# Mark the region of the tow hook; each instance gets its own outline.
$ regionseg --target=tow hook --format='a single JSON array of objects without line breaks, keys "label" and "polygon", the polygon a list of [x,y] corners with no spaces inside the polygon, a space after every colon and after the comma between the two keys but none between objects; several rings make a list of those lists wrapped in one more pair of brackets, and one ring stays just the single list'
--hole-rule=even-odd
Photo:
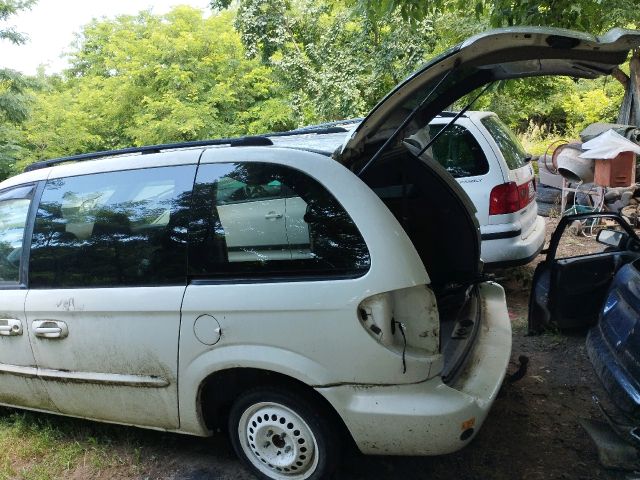
[{"label": "tow hook", "polygon": [[529,361],[528,357],[524,355],[520,355],[518,358],[519,362],[519,366],[517,370],[513,373],[508,376],[508,383],[512,383],[516,382],[520,380],[526,375]]}]

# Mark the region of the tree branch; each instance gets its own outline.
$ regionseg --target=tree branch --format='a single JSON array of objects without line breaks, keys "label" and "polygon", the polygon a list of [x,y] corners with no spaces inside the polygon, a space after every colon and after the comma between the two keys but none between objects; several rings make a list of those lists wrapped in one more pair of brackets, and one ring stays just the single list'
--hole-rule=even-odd
[{"label": "tree branch", "polygon": [[611,72],[611,76],[617,80],[626,88],[628,84],[629,80],[629,78],[619,67],[615,67]]}]

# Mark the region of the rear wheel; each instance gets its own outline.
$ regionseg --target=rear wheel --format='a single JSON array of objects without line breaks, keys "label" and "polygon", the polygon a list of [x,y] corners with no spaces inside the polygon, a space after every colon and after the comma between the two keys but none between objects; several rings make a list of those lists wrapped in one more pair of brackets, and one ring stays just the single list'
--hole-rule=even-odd
[{"label": "rear wheel", "polygon": [[229,417],[229,431],[233,447],[239,457],[261,478],[280,480],[300,480],[325,478],[336,468],[341,448],[341,442],[333,420],[316,401],[305,395],[278,388],[264,388],[252,389],[241,395],[233,405]]}]

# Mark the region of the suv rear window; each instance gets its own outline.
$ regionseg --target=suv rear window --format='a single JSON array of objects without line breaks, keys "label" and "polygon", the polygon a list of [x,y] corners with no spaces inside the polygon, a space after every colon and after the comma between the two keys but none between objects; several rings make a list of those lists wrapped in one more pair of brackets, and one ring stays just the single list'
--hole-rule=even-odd
[{"label": "suv rear window", "polygon": [[248,162],[244,163],[220,163],[200,165],[194,191],[193,213],[194,219],[190,231],[190,275],[197,279],[226,279],[322,276],[361,276],[369,269],[370,260],[366,245],[356,226],[339,202],[318,182],[296,169],[269,163]]},{"label": "suv rear window", "polygon": [[[459,125],[452,125],[439,137],[431,147],[433,158],[441,165],[455,178],[459,178],[482,175],[486,174],[489,170],[489,165],[482,149],[474,137],[466,128]],[[431,138],[441,131],[445,124],[435,125],[431,124],[429,127],[429,133]]]},{"label": "suv rear window", "polygon": [[508,167],[511,170],[517,169],[526,165],[526,161],[527,155],[524,149],[515,135],[497,116],[492,115],[487,117],[482,118],[481,122],[491,135],[501,151]]}]

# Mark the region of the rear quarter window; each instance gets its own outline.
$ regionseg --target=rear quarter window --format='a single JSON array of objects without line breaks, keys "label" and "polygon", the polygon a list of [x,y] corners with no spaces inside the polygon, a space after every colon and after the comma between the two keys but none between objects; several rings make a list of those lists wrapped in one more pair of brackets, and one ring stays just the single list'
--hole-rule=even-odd
[{"label": "rear quarter window", "polygon": [[189,257],[190,277],[202,280],[226,280],[323,277],[355,277],[364,275],[369,270],[370,260],[367,246],[352,219],[333,195],[318,182],[301,171],[281,165],[255,162],[205,164],[200,166],[194,188],[193,219],[190,231]]},{"label": "rear quarter window", "polygon": [[527,155],[524,149],[515,135],[498,117],[492,115],[481,119],[481,122],[491,135],[498,146],[502,154],[509,169],[512,170],[520,168],[526,165],[526,160]]},{"label": "rear quarter window", "polygon": [[[460,178],[483,175],[489,172],[489,166],[485,155],[477,141],[469,130],[462,126],[458,125],[452,125],[436,139],[431,148],[433,158],[441,165],[455,178]],[[432,138],[444,128],[444,124],[429,126],[429,133]]]}]

